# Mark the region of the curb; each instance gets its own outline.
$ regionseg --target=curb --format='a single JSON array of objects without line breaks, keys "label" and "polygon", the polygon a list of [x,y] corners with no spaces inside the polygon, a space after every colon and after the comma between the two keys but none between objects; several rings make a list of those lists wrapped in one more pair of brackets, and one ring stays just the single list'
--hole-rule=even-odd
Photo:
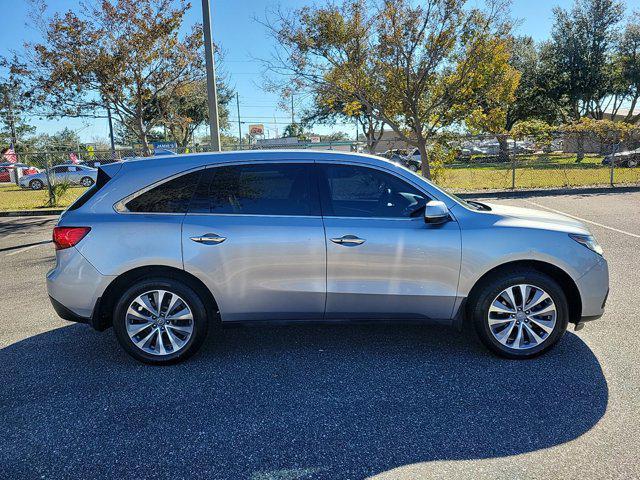
[{"label": "curb", "polygon": [[571,188],[541,189],[519,190],[489,190],[469,192],[461,192],[455,194],[461,198],[480,198],[484,197],[501,198],[516,198],[528,196],[572,195],[573,194],[597,194],[635,192],[640,192],[640,186],[635,185],[631,186],[619,186],[587,187],[583,188],[579,187]]},{"label": "curb", "polygon": [[40,210],[33,210],[11,211],[0,211],[0,217],[9,217],[32,216],[57,216],[61,214],[65,209],[42,209]]}]

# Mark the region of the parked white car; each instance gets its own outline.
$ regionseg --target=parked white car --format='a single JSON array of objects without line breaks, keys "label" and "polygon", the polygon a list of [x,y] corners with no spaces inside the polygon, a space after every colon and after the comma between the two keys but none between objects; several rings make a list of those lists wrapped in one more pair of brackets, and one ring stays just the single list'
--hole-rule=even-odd
[{"label": "parked white car", "polygon": [[[86,187],[90,187],[95,183],[97,176],[97,169],[82,165],[65,165],[56,165],[48,170],[53,182],[68,182],[75,185],[80,185]],[[20,187],[35,190],[43,189],[48,183],[48,177],[46,171],[30,175],[23,176],[19,181]]]}]

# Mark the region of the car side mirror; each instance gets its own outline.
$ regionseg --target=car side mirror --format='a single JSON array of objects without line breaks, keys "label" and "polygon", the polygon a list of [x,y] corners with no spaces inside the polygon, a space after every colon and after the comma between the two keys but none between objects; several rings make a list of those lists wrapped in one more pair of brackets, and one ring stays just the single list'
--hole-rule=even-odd
[{"label": "car side mirror", "polygon": [[448,209],[445,203],[441,201],[432,200],[427,203],[425,207],[424,218],[425,223],[435,225],[446,223],[450,218]]}]

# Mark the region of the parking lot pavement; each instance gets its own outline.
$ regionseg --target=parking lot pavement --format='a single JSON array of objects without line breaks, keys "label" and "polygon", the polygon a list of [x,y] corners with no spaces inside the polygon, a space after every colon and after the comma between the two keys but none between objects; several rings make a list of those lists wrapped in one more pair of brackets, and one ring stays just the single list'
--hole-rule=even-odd
[{"label": "parking lot pavement", "polygon": [[44,274],[54,261],[52,244],[1,250],[47,240],[55,219],[3,219],[0,226],[0,478],[142,478],[321,479],[511,478],[637,478],[640,470],[640,356],[637,344],[640,332],[640,256],[640,192],[601,195],[542,196],[495,200],[500,203],[556,210],[585,219],[604,248],[611,268],[611,293],[605,317],[576,333],[568,332],[558,347],[539,359],[518,362],[494,358],[478,345],[471,333],[417,325],[256,327],[227,329],[209,338],[202,352],[186,363],[169,367],[150,367],[136,363],[118,348],[112,331],[101,333],[57,319],[44,291]]}]

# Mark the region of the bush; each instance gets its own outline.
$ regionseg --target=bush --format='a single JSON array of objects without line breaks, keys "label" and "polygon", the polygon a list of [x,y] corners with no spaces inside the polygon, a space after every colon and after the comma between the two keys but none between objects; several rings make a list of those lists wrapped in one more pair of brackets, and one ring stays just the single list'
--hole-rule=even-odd
[{"label": "bush", "polygon": [[446,164],[454,163],[457,155],[455,150],[452,149],[439,143],[433,143],[428,150],[432,180],[437,183],[444,181],[446,172],[445,165]]},{"label": "bush", "polygon": [[53,182],[50,189],[50,197],[47,205],[50,207],[60,206],[62,197],[66,194],[71,185],[68,181],[63,181],[61,182]]}]

